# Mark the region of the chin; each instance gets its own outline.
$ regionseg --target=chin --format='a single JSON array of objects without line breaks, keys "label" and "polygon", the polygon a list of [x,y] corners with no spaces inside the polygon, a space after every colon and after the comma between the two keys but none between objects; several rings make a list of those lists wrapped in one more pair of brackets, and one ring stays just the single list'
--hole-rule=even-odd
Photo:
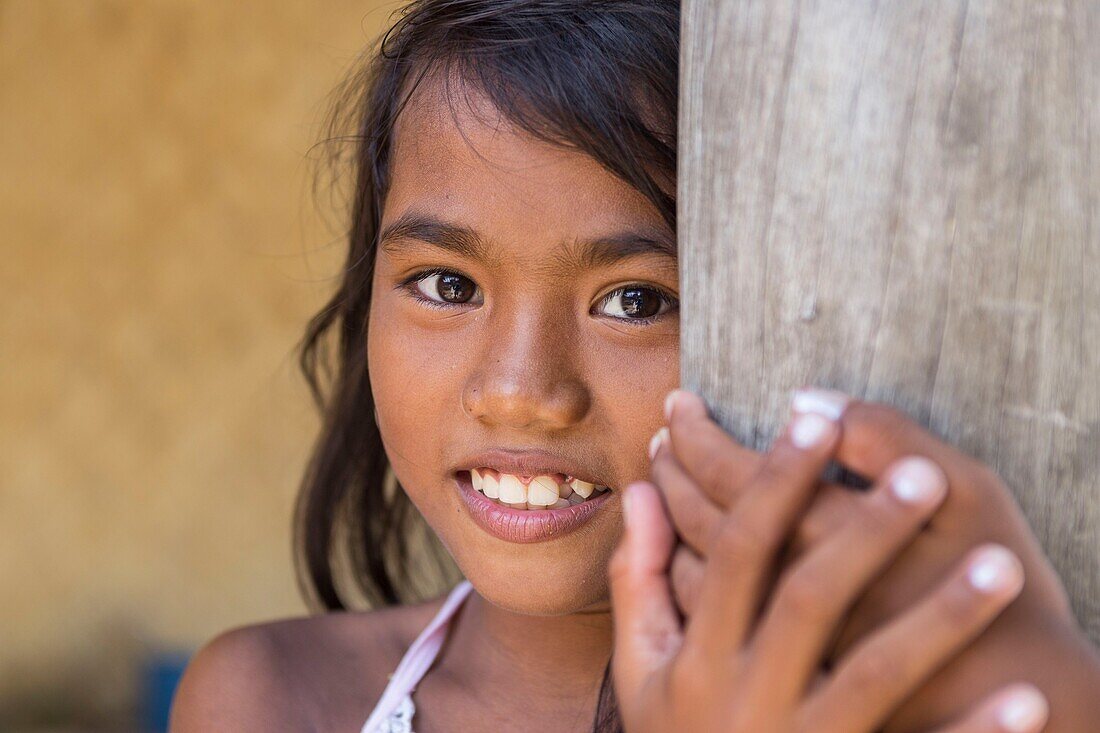
[{"label": "chin", "polygon": [[492,570],[466,577],[485,600],[498,607],[513,613],[534,616],[557,616],[586,611],[603,610],[609,608],[606,572],[594,573],[589,576],[579,576],[572,574],[567,577],[544,573],[538,574],[524,582],[518,582],[515,576],[504,576]]},{"label": "chin", "polygon": [[[486,537],[481,541],[456,547],[445,542],[463,573],[483,598],[497,607],[518,614],[541,616],[553,616],[609,609],[608,563],[618,540],[618,533],[594,532],[585,532],[555,541],[517,545]],[[481,532],[475,527],[472,532]]]}]

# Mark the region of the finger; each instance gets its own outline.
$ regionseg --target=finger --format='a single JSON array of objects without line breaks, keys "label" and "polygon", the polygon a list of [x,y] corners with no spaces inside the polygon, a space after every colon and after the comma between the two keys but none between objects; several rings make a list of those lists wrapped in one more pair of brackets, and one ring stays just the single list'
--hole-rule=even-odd
[{"label": "finger", "polygon": [[876,480],[892,464],[906,455],[924,455],[943,467],[950,477],[953,469],[976,468],[981,465],[976,460],[935,436],[903,412],[886,404],[857,400],[842,393],[828,390],[804,389],[796,392],[792,400],[792,408],[796,411],[825,409],[833,412],[841,422],[844,438],[837,451],[837,461],[865,477]]},{"label": "finger", "polygon": [[917,454],[930,458],[943,468],[953,488],[946,507],[937,514],[935,522],[946,534],[974,536],[976,526],[972,520],[975,512],[992,512],[1001,531],[986,534],[981,540],[1003,542],[1010,545],[1022,560],[1029,575],[1029,587],[1021,604],[1027,604],[1039,612],[1070,619],[1072,611],[1060,583],[1028,527],[1025,517],[1000,477],[987,465],[943,441],[902,412],[885,404],[853,400],[840,393],[823,390],[799,390],[791,401],[796,412],[801,404],[813,406],[830,405],[842,414],[840,418],[843,437],[836,454],[838,462],[867,477],[877,478],[888,465],[902,456]]},{"label": "finger", "polygon": [[[741,446],[708,416],[705,405],[698,396],[683,390],[673,390],[666,400],[665,414],[669,422],[667,443],[679,468],[694,484],[695,488],[720,509],[730,507],[741,494],[745,483],[758,471],[765,455]],[[793,545],[797,553],[844,523],[862,496],[839,484],[828,483],[819,492],[818,496],[795,535]],[[655,476],[658,484],[664,489],[672,517],[682,538],[691,543],[695,551],[706,554],[703,539],[715,515],[703,507],[689,506],[678,512],[681,483],[665,487]],[[813,405],[806,405],[805,411],[812,411]],[[841,411],[825,409],[824,414]]]},{"label": "finger", "polygon": [[622,499],[625,528],[624,536],[609,565],[609,578],[614,624],[613,672],[619,694],[625,697],[638,693],[652,674],[668,663],[678,647],[681,630],[668,576],[668,570],[675,539],[656,487],[646,482],[639,482],[626,487]]},{"label": "finger", "polygon": [[686,617],[690,617],[696,608],[704,570],[706,563],[687,546],[681,545],[674,553],[670,573],[674,596],[681,613]]},{"label": "finger", "polygon": [[793,537],[790,549],[792,557],[797,557],[838,531],[854,517],[860,515],[864,506],[870,499],[870,492],[854,491],[838,484],[826,483],[819,489]]},{"label": "finger", "polygon": [[710,418],[705,405],[700,397],[684,390],[675,390],[666,397],[665,408],[671,447],[679,462],[709,499],[722,508],[728,508],[740,493],[740,488],[758,471],[764,460],[763,455],[738,443],[719,425]]},{"label": "finger", "polygon": [[664,495],[670,516],[679,537],[695,551],[703,556],[707,554],[706,544],[725,512],[708,498],[680,464],[674,453],[668,446],[668,441],[659,441],[655,448],[651,469],[651,477]]},{"label": "finger", "polygon": [[925,458],[907,458],[894,465],[883,482],[875,487],[859,514],[801,559],[782,576],[753,643],[754,672],[749,683],[789,701],[802,700],[810,678],[821,666],[825,650],[845,615],[869,584],[918,533],[947,495],[947,480],[941,469]]},{"label": "finger", "polygon": [[[677,535],[698,554],[705,557],[709,554],[708,542],[715,535],[715,528],[725,514],[724,510],[712,501],[679,462],[674,451],[668,449],[668,441],[658,439],[651,467],[651,477],[662,493]],[[790,558],[795,558],[849,521],[852,516],[858,513],[866,496],[861,492],[857,493],[838,484],[825,484],[818,490],[813,503],[806,513],[791,539]],[[744,488],[739,486],[733,492],[739,496]]]},{"label": "finger", "polygon": [[820,474],[829,461],[839,438],[838,425],[818,415],[799,415],[774,443],[758,473],[746,486],[744,494],[721,522],[708,545],[711,549],[696,611],[687,627],[687,643],[711,657],[726,659],[739,650],[759,607],[764,585],[772,572],[779,552],[819,484]]},{"label": "finger", "polygon": [[961,721],[936,729],[933,733],[1038,733],[1044,729],[1049,717],[1049,705],[1045,696],[1035,686],[1025,683],[1019,683],[1002,689],[981,702],[974,711],[966,715]]},{"label": "finger", "polygon": [[829,721],[818,728],[822,733],[874,730],[932,674],[981,633],[1019,593],[1023,584],[1022,566],[1014,554],[1000,545],[985,545],[972,553],[944,584],[909,611],[863,641],[838,664],[832,677],[811,696],[805,708],[808,721]]}]

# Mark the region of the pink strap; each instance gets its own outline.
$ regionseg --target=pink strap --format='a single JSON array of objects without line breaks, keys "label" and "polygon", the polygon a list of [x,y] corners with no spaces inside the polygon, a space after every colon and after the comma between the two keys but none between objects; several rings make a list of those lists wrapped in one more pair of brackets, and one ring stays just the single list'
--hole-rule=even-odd
[{"label": "pink strap", "polygon": [[363,727],[361,733],[373,733],[415,688],[433,663],[446,638],[449,621],[473,588],[468,581],[462,581],[450,592],[441,609],[410,646],[393,674],[378,703]]}]

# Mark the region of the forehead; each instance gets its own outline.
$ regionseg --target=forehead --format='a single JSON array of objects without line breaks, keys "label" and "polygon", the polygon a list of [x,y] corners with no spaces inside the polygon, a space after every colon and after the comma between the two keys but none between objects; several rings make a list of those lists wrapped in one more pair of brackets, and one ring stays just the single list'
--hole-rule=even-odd
[{"label": "forehead", "polygon": [[390,185],[384,206],[383,220],[388,223],[409,212],[429,213],[470,228],[501,246],[538,243],[546,245],[599,236],[629,227],[668,228],[656,208],[638,191],[609,172],[588,155],[539,140],[516,128],[478,91],[466,85],[425,82],[402,113],[395,128]]}]

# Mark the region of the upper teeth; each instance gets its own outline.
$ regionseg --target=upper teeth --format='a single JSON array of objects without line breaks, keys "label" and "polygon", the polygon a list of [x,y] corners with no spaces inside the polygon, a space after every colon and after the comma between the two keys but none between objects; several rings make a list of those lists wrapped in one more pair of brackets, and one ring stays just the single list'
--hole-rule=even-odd
[{"label": "upper teeth", "polygon": [[595,488],[594,484],[576,479],[573,479],[569,484],[572,490],[584,498],[588,498],[593,492]]},{"label": "upper teeth", "polygon": [[551,506],[559,500],[559,486],[557,482],[549,477],[540,476],[533,479],[527,487],[527,495],[526,499],[528,504],[542,506]]},{"label": "upper teeth", "polygon": [[526,502],[526,489],[517,477],[509,475],[503,474],[500,477],[500,501],[508,503]]},{"label": "upper teeth", "polygon": [[540,475],[525,479],[512,474],[503,473],[487,468],[470,470],[473,488],[488,497],[515,508],[541,509],[550,508],[562,508],[582,502],[594,493],[606,491],[607,487],[597,485],[570,477],[563,484],[550,475]]}]

